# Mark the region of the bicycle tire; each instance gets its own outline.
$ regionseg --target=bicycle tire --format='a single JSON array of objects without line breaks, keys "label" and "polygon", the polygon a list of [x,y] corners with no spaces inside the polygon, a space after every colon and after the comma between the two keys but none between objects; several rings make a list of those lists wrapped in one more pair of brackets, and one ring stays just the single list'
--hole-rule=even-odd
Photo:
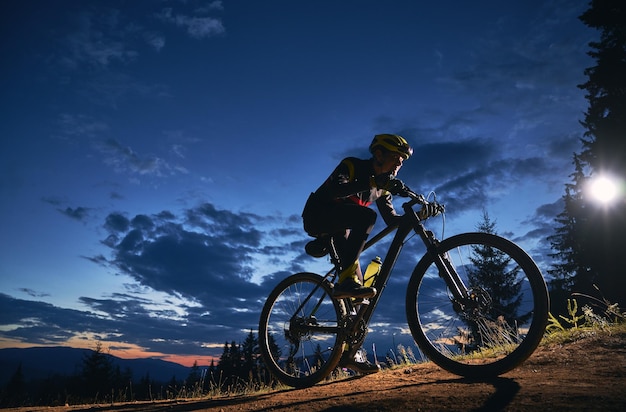
[{"label": "bicycle tire", "polygon": [[[444,240],[433,250],[428,252],[416,265],[407,288],[406,303],[407,318],[412,336],[427,358],[451,373],[470,378],[494,377],[513,369],[529,357],[539,344],[544,334],[548,319],[549,299],[546,285],[540,270],[530,256],[513,242],[493,234],[479,233],[460,234]],[[468,310],[469,305],[461,306],[452,300],[449,289],[439,274],[435,264],[436,255],[448,257],[468,288],[472,291],[478,306]],[[499,296],[498,288],[510,294],[510,299]],[[496,280],[486,281],[487,276],[496,276]]]},{"label": "bicycle tire", "polygon": [[262,310],[259,323],[259,339],[260,351],[265,365],[273,376],[286,385],[299,388],[312,386],[327,377],[336,367],[343,352],[342,323],[346,313],[343,301],[331,298],[331,286],[319,275],[312,273],[297,273],[281,281],[272,291],[266,301]]}]

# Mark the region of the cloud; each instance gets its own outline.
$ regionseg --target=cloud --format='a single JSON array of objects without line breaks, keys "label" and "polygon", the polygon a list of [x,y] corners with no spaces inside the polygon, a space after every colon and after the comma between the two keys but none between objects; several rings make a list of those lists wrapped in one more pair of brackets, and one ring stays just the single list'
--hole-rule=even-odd
[{"label": "cloud", "polygon": [[163,47],[165,46],[166,42],[165,37],[157,33],[149,32],[148,32],[144,34],[144,38],[145,40],[155,51],[160,52]]},{"label": "cloud", "polygon": [[104,156],[104,163],[118,173],[129,173],[130,175],[149,176],[160,177],[182,173],[187,173],[184,168],[173,166],[163,159],[153,155],[141,156],[136,153],[128,146],[124,146],[118,141],[114,139],[108,139],[99,143],[97,147]]},{"label": "cloud", "polygon": [[138,56],[138,51],[130,47],[126,37],[133,32],[133,28],[123,23],[123,17],[117,9],[101,8],[97,10],[81,11],[73,20],[73,30],[65,37],[66,54],[62,56],[61,63],[67,68],[76,70],[82,68],[101,69],[106,68],[116,62],[123,64],[136,60]]},{"label": "cloud", "polygon": [[[129,220],[120,213],[113,213],[106,217],[105,227],[111,235],[104,243],[112,249],[113,255],[110,264],[139,283],[155,290],[197,298],[206,303],[221,299],[225,295],[221,290],[235,293],[244,299],[257,293],[257,288],[249,283],[252,268],[250,255],[260,246],[262,234],[255,226],[255,221],[261,219],[255,215],[234,213],[217,209],[209,203],[185,211],[184,220],[168,218],[172,215],[166,212],[156,215],[138,215]],[[205,285],[211,285],[211,290],[203,291]]]},{"label": "cloud", "polygon": [[61,213],[73,219],[80,221],[84,221],[88,216],[89,210],[91,209],[83,207],[70,208],[72,207],[68,207],[64,209],[58,209]]},{"label": "cloud", "polygon": [[106,218],[104,226],[107,230],[113,234],[117,234],[118,233],[127,231],[130,225],[130,221],[121,213],[110,213]]},{"label": "cloud", "polygon": [[58,120],[61,130],[59,138],[70,140],[77,140],[92,139],[106,131],[110,128],[105,122],[88,115],[80,114],[62,113]]},{"label": "cloud", "polygon": [[[191,37],[199,39],[212,37],[224,33],[225,29],[220,19],[207,16],[191,16],[183,14],[175,14],[172,8],[164,8],[158,15],[159,18],[164,21],[175,25],[184,28]],[[221,2],[215,2],[211,4],[219,4],[219,7],[213,7],[213,9],[221,9]],[[205,11],[200,9],[197,11]]]},{"label": "cloud", "polygon": [[[102,242],[111,252],[106,256],[101,254],[84,258],[129,280],[126,284],[127,293],[114,293],[107,296],[81,296],[79,302],[89,310],[63,309],[47,303],[16,299],[0,293],[0,307],[7,308],[0,315],[0,337],[38,344],[60,344],[72,338],[88,335],[96,336],[100,339],[136,344],[149,351],[183,354],[204,354],[219,356],[222,342],[240,339],[245,331],[256,330],[261,306],[276,281],[290,274],[293,266],[288,256],[301,256],[306,235],[294,227],[296,220],[227,211],[206,203],[183,211],[178,216],[169,211],[152,214],[139,214],[129,217],[123,212],[111,212],[101,224],[108,235]],[[263,270],[254,256],[263,256],[274,263]],[[260,275],[261,283],[251,281],[253,272]],[[26,292],[38,298],[35,292]]]},{"label": "cloud", "polygon": [[[60,345],[71,339],[92,336],[96,339],[136,344],[145,349],[160,352],[186,354],[197,354],[202,343],[209,339],[212,327],[200,322],[202,317],[181,318],[179,314],[186,315],[184,311],[174,305],[181,302],[155,302],[148,298],[126,294],[114,294],[109,298],[99,299],[83,297],[79,300],[93,311],[84,311],[60,308],[44,302],[18,299],[0,293],[0,307],[6,308],[0,314],[0,334],[2,338],[44,345]],[[233,338],[238,338],[238,331],[231,331]],[[220,355],[216,349],[214,356]]]},{"label": "cloud", "polygon": [[[144,15],[135,15],[133,10],[126,8],[119,8],[91,3],[86,5],[77,14],[70,11],[66,14],[65,25],[68,29],[63,40],[65,48],[63,53],[56,58],[62,67],[73,71],[84,70],[96,71],[108,70],[116,64],[127,65],[137,61],[143,52],[146,45],[152,50],[159,52],[166,46],[166,37],[155,27],[145,27],[149,22]],[[221,19],[207,15],[224,9],[221,1],[214,1],[188,12],[174,13],[173,8],[165,8],[158,12],[152,12],[160,21],[183,28],[191,37],[199,39],[212,37],[226,32]],[[188,5],[179,3],[176,7],[185,7]]]},{"label": "cloud", "polygon": [[[591,62],[587,53],[587,43],[592,39],[591,32],[579,29],[582,24],[576,17],[585,10],[585,4],[573,2],[543,2],[536,19],[520,19],[512,15],[504,16],[499,25],[486,26],[483,36],[474,38],[463,53],[465,60],[463,66],[450,66],[441,71],[438,81],[443,93],[449,92],[458,98],[446,102],[446,112],[435,113],[436,119],[442,119],[436,138],[470,138],[476,136],[476,126],[480,126],[481,133],[480,137],[488,139],[506,152],[514,152],[516,156],[544,156],[547,142],[564,135],[571,139],[574,131],[582,132],[578,121],[584,110],[583,92],[575,86],[584,81],[584,73],[580,68]],[[458,117],[446,113],[459,113],[472,122],[457,124]],[[503,41],[512,36],[513,41]],[[561,147],[560,156],[564,153]]]},{"label": "cloud", "polygon": [[[57,211],[66,216],[79,221],[85,221],[89,217],[89,213],[91,208],[79,206],[74,208],[68,206],[64,208],[57,208]],[[64,199],[56,197],[43,197],[41,200],[46,203],[50,204],[54,206],[62,206],[67,203]]]},{"label": "cloud", "polygon": [[31,296],[32,297],[42,297],[51,296],[49,295],[51,294],[47,293],[38,292],[32,289],[28,288],[20,288],[19,290]]},{"label": "cloud", "polygon": [[105,322],[90,314],[70,309],[62,309],[48,303],[18,299],[0,293],[0,305],[3,309],[0,314],[0,325],[4,326],[0,333],[1,337],[27,342],[31,344],[61,344],[79,332],[113,330],[112,326],[107,327]]},{"label": "cloud", "polygon": [[[86,258],[132,280],[132,293],[104,298],[83,297],[80,301],[97,313],[112,319],[123,320],[125,324],[143,322],[144,316],[150,317],[149,322],[167,330],[162,336],[170,344],[175,338],[189,346],[194,339],[236,339],[240,331],[256,329],[261,306],[275,280],[288,274],[281,265],[287,255],[301,255],[305,237],[304,232],[287,228],[279,233],[259,229],[274,224],[278,220],[247,213],[237,213],[219,209],[208,202],[186,210],[178,216],[168,211],[152,214],[139,214],[130,218],[121,212],[109,213],[103,224],[109,236],[102,241],[112,253],[108,257],[101,255]],[[145,341],[139,343],[136,332],[120,327],[121,334],[128,333],[127,340],[157,350],[160,345],[154,342],[154,330],[146,329]],[[259,284],[252,281],[253,274],[259,276],[258,254],[270,260],[276,255],[275,265],[259,277],[265,280]],[[280,239],[297,235],[301,241],[294,243],[288,242],[281,244]],[[206,335],[191,331],[192,326]]]},{"label": "cloud", "polygon": [[[62,46],[53,50],[52,54],[41,63],[49,67],[64,93],[69,92],[78,96],[80,100],[116,108],[121,98],[131,94],[154,97],[169,95],[167,87],[160,84],[147,84],[129,75],[129,68],[138,62],[149,52],[159,52],[165,47],[166,39],[155,27],[146,27],[145,23],[154,26],[154,21],[146,20],[144,15],[134,15],[139,9],[124,7],[119,8],[111,7],[113,3],[101,4],[94,2],[82,3],[79,11],[69,8],[61,11],[55,10],[59,30],[54,33],[54,40]],[[89,118],[82,119],[76,115],[62,115],[62,127],[68,132],[65,137],[76,136],[71,131],[76,130],[82,135],[86,132],[98,132],[102,129],[77,129],[76,126],[90,127]],[[103,125],[94,123],[90,126],[99,128]]]},{"label": "cloud", "polygon": [[404,164],[399,177],[416,190],[426,194],[433,189],[449,208],[457,213],[469,210],[479,210],[510,192],[511,188],[517,187],[524,182],[552,174],[555,167],[550,160],[543,157],[515,157],[505,152],[501,146],[486,138],[471,138],[463,140],[428,143],[415,145],[413,157]]}]

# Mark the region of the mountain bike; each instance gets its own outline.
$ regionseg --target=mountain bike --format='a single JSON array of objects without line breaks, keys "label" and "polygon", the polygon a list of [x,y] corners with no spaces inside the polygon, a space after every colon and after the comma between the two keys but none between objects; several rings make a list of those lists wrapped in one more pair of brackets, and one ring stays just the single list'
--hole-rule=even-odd
[{"label": "mountain bike", "polygon": [[[270,293],[261,312],[259,327],[259,346],[266,366],[274,377],[286,385],[294,387],[312,386],[327,377],[346,360],[358,356],[368,331],[368,326],[405,242],[417,235],[425,245],[426,251],[413,270],[406,289],[406,315],[411,335],[424,355],[445,370],[458,375],[472,378],[497,376],[516,367],[533,353],[543,336],[548,319],[549,299],[545,281],[533,259],[515,243],[491,233],[477,232],[459,234],[440,241],[424,224],[425,219],[445,212],[445,207],[435,200],[430,201],[404,186],[396,194],[410,199],[401,206],[405,213],[396,224],[384,228],[366,243],[365,250],[395,232],[379,272],[373,283],[377,293],[370,299],[333,298],[333,286],[339,271],[339,262],[332,235],[321,236],[307,245],[307,253],[320,257],[329,254],[334,267],[324,276],[307,272],[294,274],[281,281]],[[310,253],[316,247],[322,253]]]}]

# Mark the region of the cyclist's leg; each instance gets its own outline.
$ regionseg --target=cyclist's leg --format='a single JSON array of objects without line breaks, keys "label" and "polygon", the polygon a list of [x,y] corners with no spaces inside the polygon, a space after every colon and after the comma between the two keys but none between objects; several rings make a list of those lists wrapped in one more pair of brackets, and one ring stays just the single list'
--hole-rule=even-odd
[{"label": "cyclist's leg", "polygon": [[338,204],[330,207],[323,212],[323,220],[318,223],[319,227],[326,233],[333,233],[346,232],[347,236],[343,238],[335,238],[335,245],[342,264],[342,269],[345,269],[358,259],[362,251],[367,239],[373,228],[377,217],[376,212],[370,208],[353,204]]},{"label": "cyclist's leg", "polygon": [[328,224],[329,229],[336,229],[343,228],[344,236],[336,236],[335,244],[339,258],[341,269],[337,285],[334,291],[336,297],[353,297],[366,298],[374,296],[377,292],[374,288],[362,286],[362,275],[359,263],[359,256],[372,229],[377,216],[374,211],[366,207],[347,204],[349,205],[339,205],[334,209],[335,213],[329,216]]},{"label": "cyclist's leg", "polygon": [[350,297],[366,298],[374,296],[377,291],[373,288],[362,287],[362,279],[358,259],[362,251],[368,236],[373,228],[377,215],[375,211],[367,207],[354,204],[340,203],[320,206],[313,209],[308,208],[307,213],[303,215],[305,230],[312,235],[323,233],[333,234],[345,232],[346,236],[335,236],[335,247],[340,261],[339,287],[334,289],[335,297],[339,298]]},{"label": "cyclist's leg", "polygon": [[[322,233],[340,233],[333,237],[338,256],[342,265],[341,270],[349,269],[356,262],[356,273],[347,273],[334,288],[334,297],[371,297],[376,293],[376,289],[363,287],[359,284],[348,285],[342,281],[349,277],[351,281],[355,274],[362,282],[362,277],[358,265],[358,259],[363,249],[367,239],[373,228],[377,217],[376,212],[370,208],[353,204],[339,204],[320,212],[320,220],[317,222],[316,229],[320,229]],[[380,369],[379,365],[370,363],[366,356],[349,356],[345,353],[340,363],[342,366],[363,374],[377,373]],[[361,352],[357,350],[357,355]]]}]

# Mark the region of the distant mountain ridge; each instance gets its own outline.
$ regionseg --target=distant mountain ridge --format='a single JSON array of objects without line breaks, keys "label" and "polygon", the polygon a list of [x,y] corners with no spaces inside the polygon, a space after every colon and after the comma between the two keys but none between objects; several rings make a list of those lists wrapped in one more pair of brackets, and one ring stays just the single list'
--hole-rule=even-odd
[{"label": "distant mountain ridge", "polygon": [[[14,374],[21,362],[22,368],[22,374],[26,382],[51,377],[57,375],[69,376],[81,374],[84,356],[89,356],[93,351],[89,349],[80,349],[64,347],[35,347],[31,348],[12,348],[0,349],[0,386],[4,386]],[[159,382],[168,382],[174,377],[179,381],[186,379],[192,369],[175,363],[153,358],[125,359],[106,354],[111,360],[114,367],[118,365],[123,373],[128,367],[132,372],[132,378],[134,382],[149,374],[150,378]],[[205,369],[208,366],[200,366]]]}]

